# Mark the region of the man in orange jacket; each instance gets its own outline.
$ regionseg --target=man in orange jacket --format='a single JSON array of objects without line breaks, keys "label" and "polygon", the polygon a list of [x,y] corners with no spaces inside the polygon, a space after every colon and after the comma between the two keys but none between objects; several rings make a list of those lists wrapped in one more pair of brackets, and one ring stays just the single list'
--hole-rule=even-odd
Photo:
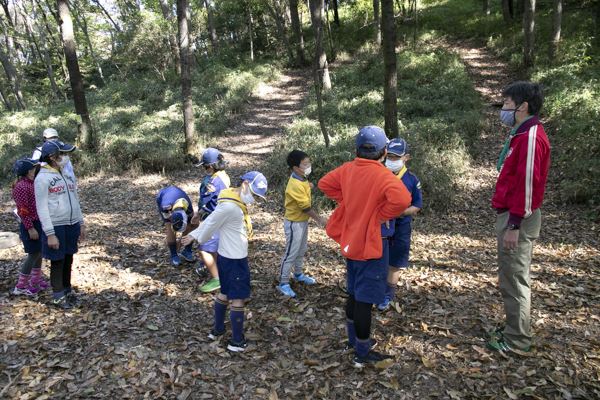
[{"label": "man in orange jacket", "polygon": [[367,126],[360,129],[356,138],[356,158],[331,171],[319,181],[318,187],[327,196],[337,202],[337,206],[328,222],[326,229],[327,234],[340,245],[342,255],[347,259],[347,290],[349,295],[346,305],[347,329],[349,344],[355,350],[354,367],[361,368],[368,364],[380,361],[390,357],[371,350],[373,342],[370,338],[372,305],[382,303],[385,295],[388,261],[388,237],[382,237],[381,224],[400,215],[411,205],[411,196],[404,184],[393,175],[382,163],[387,155],[386,147],[388,140],[383,129],[373,126]]}]

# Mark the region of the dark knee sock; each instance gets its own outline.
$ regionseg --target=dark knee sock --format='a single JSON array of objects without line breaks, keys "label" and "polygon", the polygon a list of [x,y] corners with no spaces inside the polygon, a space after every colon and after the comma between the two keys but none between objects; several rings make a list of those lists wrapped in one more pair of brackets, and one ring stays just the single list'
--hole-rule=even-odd
[{"label": "dark knee sock", "polygon": [[230,312],[230,318],[232,330],[232,338],[234,342],[239,343],[243,341],[244,339],[243,327],[244,321],[244,307],[236,307],[232,306]]},{"label": "dark knee sock", "polygon": [[65,292],[65,293],[69,293],[71,290],[71,275],[73,259],[73,255],[65,255],[63,271],[63,284]]},{"label": "dark knee sock", "polygon": [[354,326],[355,324],[356,337],[361,340],[366,340],[370,338],[371,322],[372,304],[358,301],[355,301],[354,314]]},{"label": "dark knee sock", "polygon": [[168,243],[168,247],[170,252],[170,254],[172,257],[177,255],[177,245],[174,241],[173,243]]},{"label": "dark knee sock", "polygon": [[53,298],[61,298],[64,294],[63,275],[64,259],[59,260],[51,260],[50,276],[50,280],[53,292]]},{"label": "dark knee sock", "polygon": [[354,347],[356,339],[356,333],[354,323],[354,312],[355,302],[354,297],[350,296],[349,297],[346,303],[346,324],[348,340],[349,347]]},{"label": "dark knee sock", "polygon": [[216,296],[214,306],[214,329],[215,333],[222,333],[225,329],[224,323],[226,311],[228,305],[228,301],[223,301]]}]

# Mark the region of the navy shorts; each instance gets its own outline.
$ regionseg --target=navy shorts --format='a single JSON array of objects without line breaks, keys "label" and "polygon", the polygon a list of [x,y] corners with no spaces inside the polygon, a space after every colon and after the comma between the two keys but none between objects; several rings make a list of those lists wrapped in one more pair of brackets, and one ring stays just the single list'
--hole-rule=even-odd
[{"label": "navy shorts", "polygon": [[41,238],[42,236],[42,230],[40,220],[33,221],[33,227],[37,230],[39,237],[37,240],[30,239],[28,231],[22,223],[20,225],[20,238],[23,244],[24,250],[26,254],[32,254],[41,252],[42,248]]},{"label": "navy shorts", "polygon": [[366,303],[379,304],[384,301],[387,283],[389,250],[388,247],[388,242],[385,238],[383,241],[383,253],[381,258],[362,261],[347,259],[347,292],[358,301]]},{"label": "navy shorts", "polygon": [[398,268],[409,268],[409,258],[411,239],[411,223],[404,223],[402,224],[397,224],[393,239],[390,243],[389,248],[389,265]]},{"label": "navy shorts", "polygon": [[229,300],[246,299],[250,297],[250,272],[247,257],[240,259],[232,259],[224,257],[219,254],[217,258],[217,265],[221,287],[220,292],[228,297]]},{"label": "navy shorts", "polygon": [[59,249],[50,249],[48,246],[48,239],[45,233],[42,232],[42,252],[43,258],[51,260],[61,260],[65,258],[65,255],[72,255],[78,252],[78,242],[80,234],[80,224],[78,223],[72,225],[54,226],[55,235],[56,235],[59,241]]},{"label": "navy shorts", "polygon": [[217,231],[208,241],[204,243],[199,245],[198,248],[199,250],[211,253],[217,253],[219,240],[219,235]]}]

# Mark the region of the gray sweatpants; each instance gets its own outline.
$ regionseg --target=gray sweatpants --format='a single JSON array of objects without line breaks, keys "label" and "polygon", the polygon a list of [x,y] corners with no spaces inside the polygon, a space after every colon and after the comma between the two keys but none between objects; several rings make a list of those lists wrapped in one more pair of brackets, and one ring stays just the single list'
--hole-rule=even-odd
[{"label": "gray sweatpants", "polygon": [[500,290],[504,303],[506,318],[506,323],[504,334],[509,344],[521,350],[527,349],[532,344],[532,337],[530,319],[531,295],[530,269],[534,242],[539,236],[541,225],[541,211],[537,209],[527,218],[521,221],[517,248],[513,250],[505,250],[503,244],[503,239],[509,216],[508,211],[497,216],[496,226],[498,253],[498,269]]},{"label": "gray sweatpants", "polygon": [[302,273],[303,261],[304,256],[307,250],[308,228],[308,221],[301,222],[291,221],[284,219],[284,229],[286,240],[285,252],[281,262],[279,279],[281,284],[289,283],[290,275],[292,268],[296,274]]}]

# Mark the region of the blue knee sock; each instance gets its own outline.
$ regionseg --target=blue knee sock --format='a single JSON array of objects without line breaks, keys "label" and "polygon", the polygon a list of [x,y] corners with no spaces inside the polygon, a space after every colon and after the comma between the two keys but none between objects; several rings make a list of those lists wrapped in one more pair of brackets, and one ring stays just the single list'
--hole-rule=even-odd
[{"label": "blue knee sock", "polygon": [[217,298],[215,298],[214,309],[214,332],[219,333],[224,332],[225,328],[224,324],[226,309],[227,311],[227,301],[224,302]]},{"label": "blue knee sock", "polygon": [[357,338],[356,340],[355,347],[355,352],[357,356],[362,357],[366,356],[369,353],[371,342],[370,338],[365,339],[361,339]]},{"label": "blue knee sock", "polygon": [[346,324],[348,339],[348,343],[350,347],[354,347],[355,346],[356,338],[356,334],[355,330],[354,321],[349,319],[346,320]]},{"label": "blue knee sock", "polygon": [[186,246],[185,245],[185,250],[189,252],[192,252],[193,243],[190,244]]},{"label": "blue knee sock", "polygon": [[175,243],[169,243],[168,245],[170,253],[172,257],[177,255],[177,244]]},{"label": "blue knee sock", "polygon": [[239,343],[244,340],[243,328],[244,318],[244,307],[233,307],[232,305],[230,313],[230,318],[232,330],[232,338],[234,342]]}]

